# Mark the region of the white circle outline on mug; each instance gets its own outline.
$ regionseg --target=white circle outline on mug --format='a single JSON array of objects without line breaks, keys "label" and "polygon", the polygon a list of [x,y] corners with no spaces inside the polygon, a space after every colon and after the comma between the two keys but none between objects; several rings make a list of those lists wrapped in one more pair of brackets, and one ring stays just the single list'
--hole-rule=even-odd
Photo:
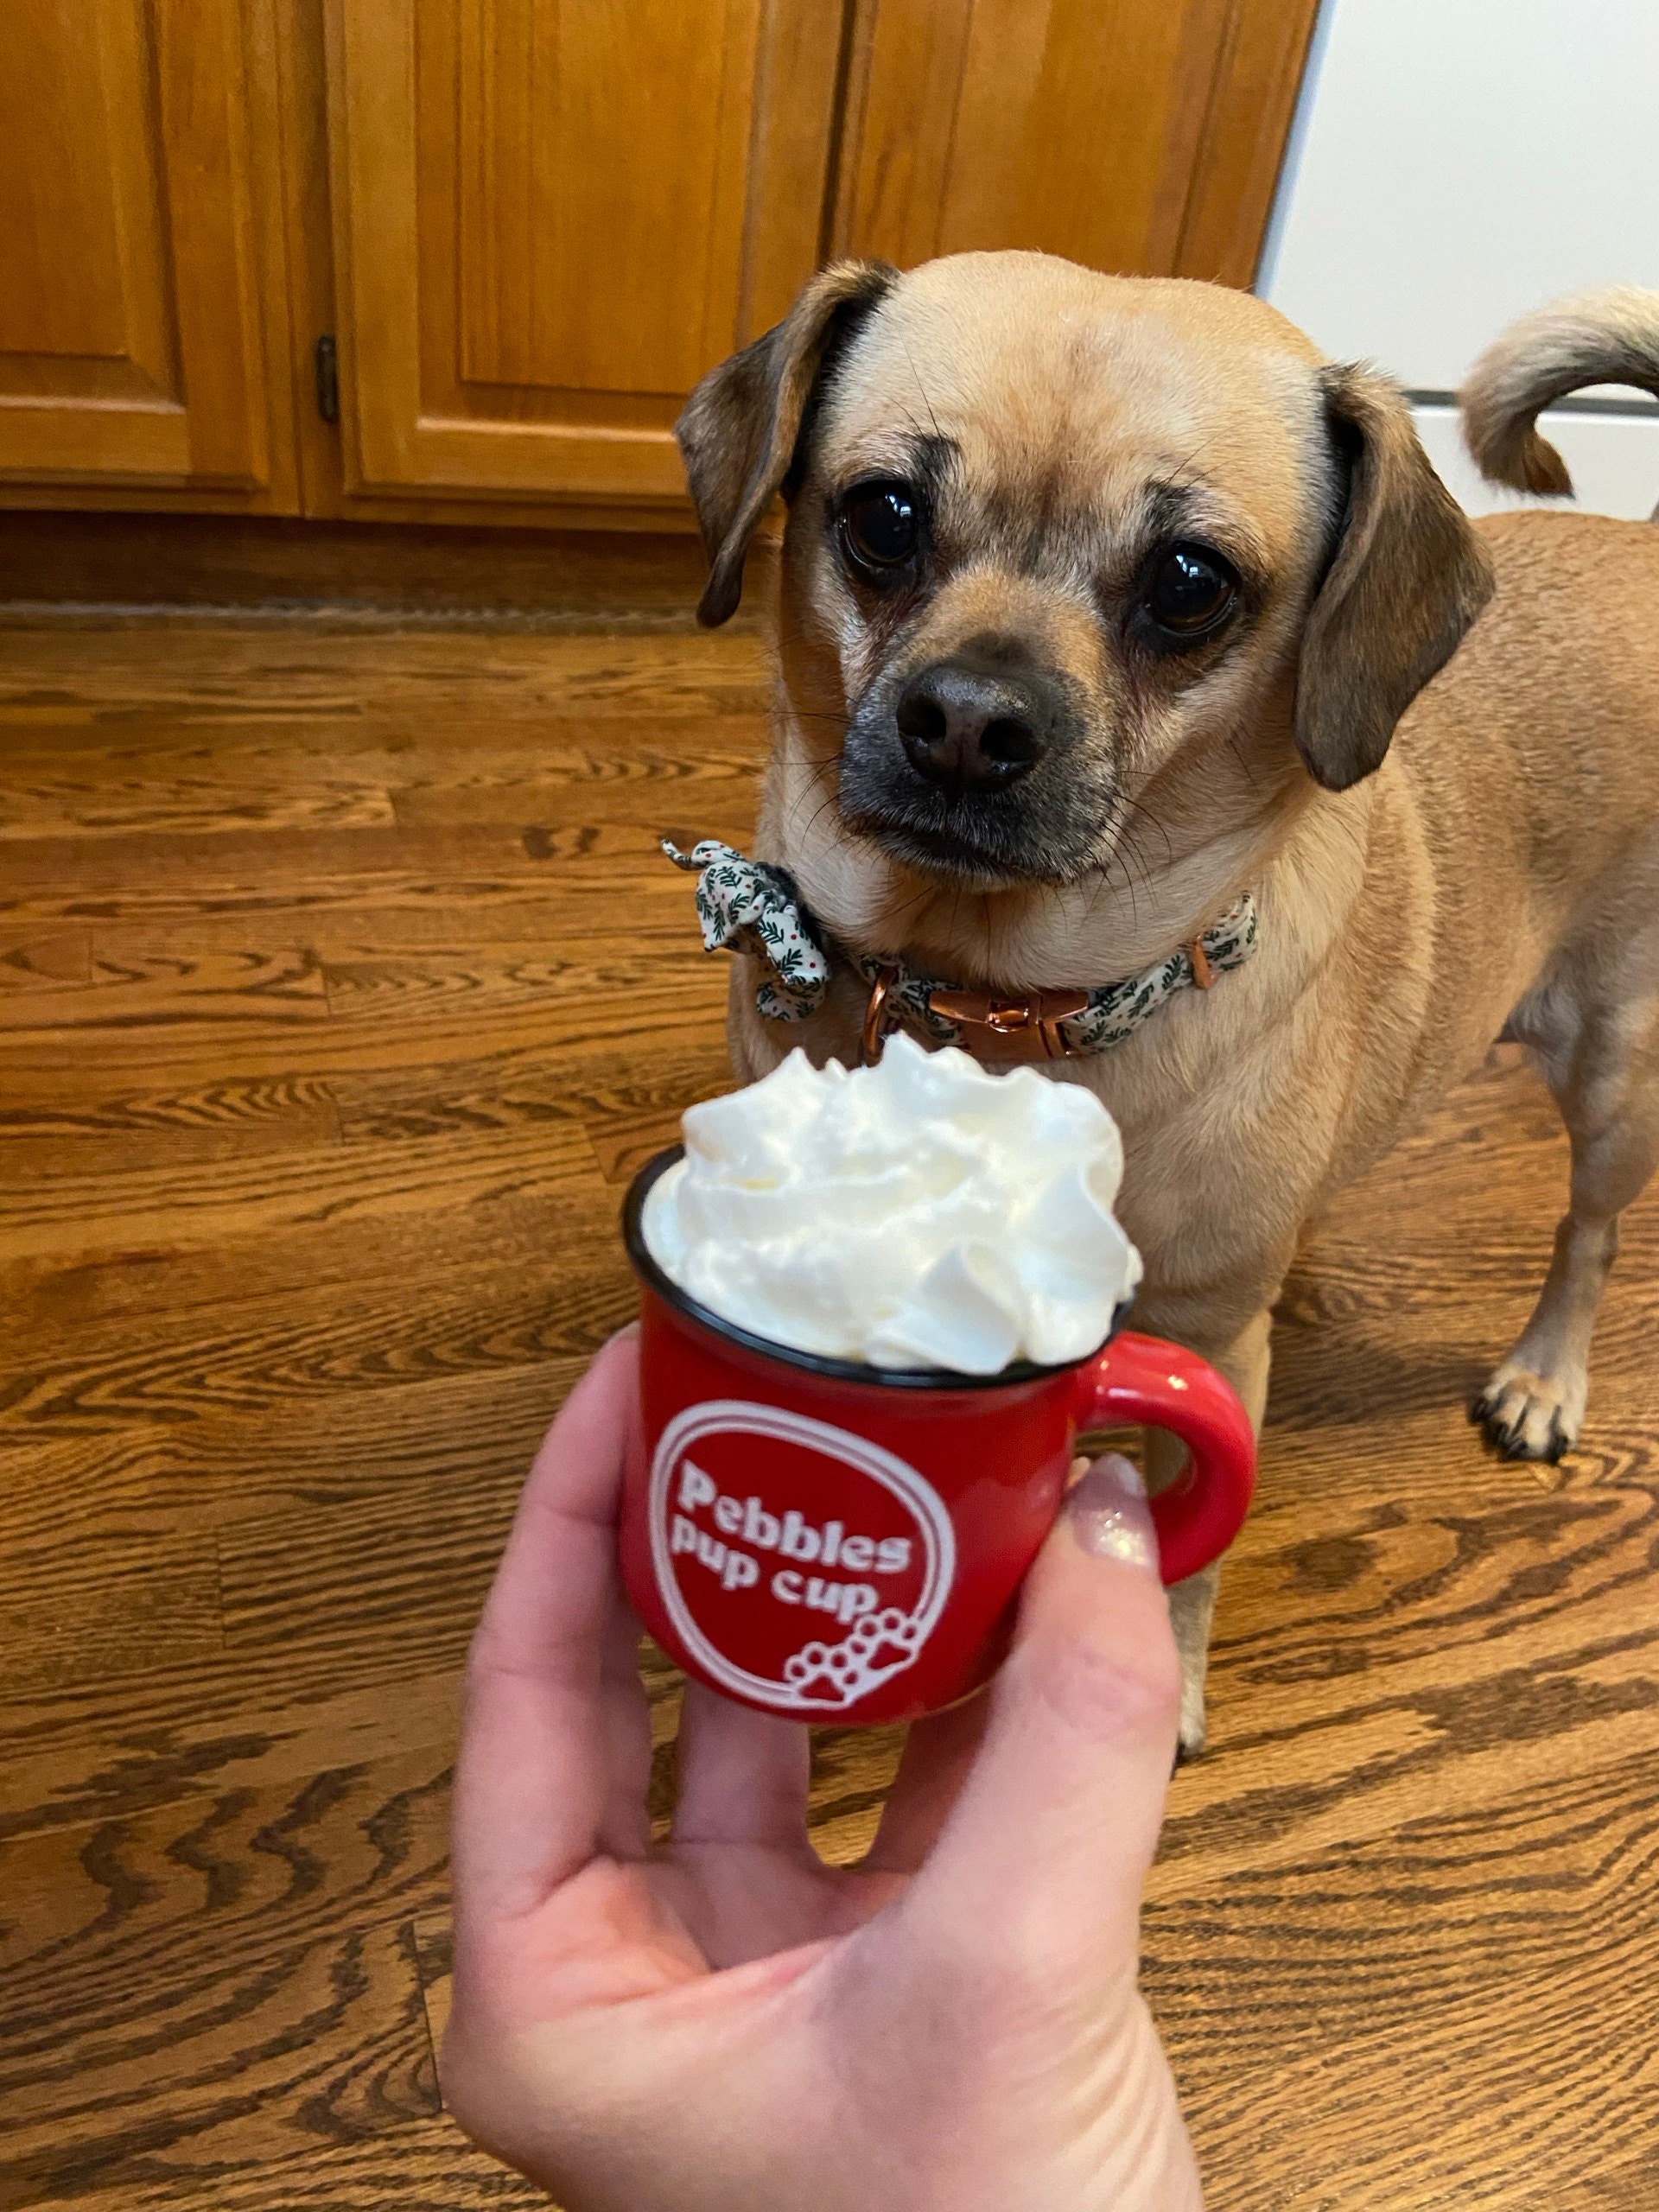
[{"label": "white circle outline on mug", "polygon": [[669,1551],[666,1503],[679,1455],[702,1435],[715,1432],[755,1434],[817,1452],[872,1478],[907,1506],[923,1535],[925,1559],[923,1587],[913,1611],[905,1618],[903,1642],[912,1647],[904,1659],[867,1679],[861,1696],[913,1664],[939,1618],[955,1579],[955,1530],[949,1512],[933,1488],[915,1468],[869,1440],[788,1409],[740,1400],[702,1401],[683,1409],[666,1424],[653,1456],[647,1504],[652,1561],[657,1586],[671,1619],[688,1650],[713,1681],[729,1692],[785,1712],[825,1713],[837,1709],[830,1701],[803,1696],[798,1687],[753,1674],[721,1653],[694,1619],[680,1590]]}]

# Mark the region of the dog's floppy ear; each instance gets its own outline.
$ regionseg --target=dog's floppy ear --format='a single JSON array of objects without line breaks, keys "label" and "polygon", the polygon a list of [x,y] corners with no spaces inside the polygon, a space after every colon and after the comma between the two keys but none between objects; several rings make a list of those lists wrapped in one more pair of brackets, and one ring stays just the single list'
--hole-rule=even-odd
[{"label": "dog's floppy ear", "polygon": [[1334,550],[1305,625],[1297,686],[1294,739],[1315,780],[1331,790],[1344,790],[1380,766],[1399,719],[1417,693],[1446,662],[1491,594],[1495,582],[1485,552],[1464,515],[1433,470],[1416,436],[1402,393],[1385,378],[1358,366],[1338,365],[1323,371],[1328,425],[1346,477],[1346,496]]},{"label": "dog's floppy ear", "polygon": [[702,378],[675,425],[696,514],[712,567],[697,611],[699,622],[712,627],[728,620],[740,603],[745,556],[755,529],[791,469],[813,386],[834,343],[882,297],[897,276],[892,266],[874,261],[844,261],[823,270],[810,280],[784,321]]}]

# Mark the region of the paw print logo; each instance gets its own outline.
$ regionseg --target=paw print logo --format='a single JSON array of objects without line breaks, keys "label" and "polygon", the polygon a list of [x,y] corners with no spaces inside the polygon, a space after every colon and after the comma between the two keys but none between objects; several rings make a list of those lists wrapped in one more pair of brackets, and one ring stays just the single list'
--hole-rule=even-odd
[{"label": "paw print logo", "polygon": [[845,1707],[864,1697],[913,1662],[925,1638],[925,1629],[913,1615],[890,1608],[861,1617],[841,1643],[831,1646],[820,1641],[810,1642],[785,1662],[784,1680],[802,1701]]}]

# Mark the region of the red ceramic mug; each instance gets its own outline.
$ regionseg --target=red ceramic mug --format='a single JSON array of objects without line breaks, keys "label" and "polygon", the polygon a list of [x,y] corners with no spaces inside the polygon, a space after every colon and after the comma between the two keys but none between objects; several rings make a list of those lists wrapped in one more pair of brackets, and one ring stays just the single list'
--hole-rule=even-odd
[{"label": "red ceramic mug", "polygon": [[1018,1590],[1052,1524],[1066,1484],[1078,1430],[1139,1422],[1172,1430],[1190,1447],[1187,1473],[1151,1502],[1165,1582],[1180,1580],[1221,1554],[1243,1522],[1255,1481],[1255,1440],[1244,1410],[1226,1381],[1196,1355],[1154,1338],[1117,1332],[1090,1359],[1054,1368],[1019,1362],[992,1376],[884,1369],[779,1347],[709,1313],[666,1277],[645,1247],[640,1223],[648,1189],[682,1154],[678,1146],[654,1158],[633,1181],[624,1211],[625,1243],[642,1284],[641,1440],[626,1472],[620,1535],[622,1573],[632,1603],[649,1632],[683,1669],[728,1696],[766,1712],[838,1724],[905,1721],[956,1702],[989,1678],[1006,1651]]}]

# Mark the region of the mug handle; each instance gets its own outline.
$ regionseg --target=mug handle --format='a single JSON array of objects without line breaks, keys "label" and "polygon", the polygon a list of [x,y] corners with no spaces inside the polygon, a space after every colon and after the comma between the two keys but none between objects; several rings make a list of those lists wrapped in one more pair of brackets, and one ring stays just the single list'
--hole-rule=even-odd
[{"label": "mug handle", "polygon": [[1166,1586],[1185,1579],[1219,1557],[1232,1541],[1246,1517],[1255,1480],[1255,1440],[1248,1415],[1232,1388],[1215,1369],[1188,1350],[1155,1338],[1124,1331],[1081,1370],[1077,1424],[1084,1430],[1132,1423],[1166,1428],[1188,1446],[1189,1466],[1177,1481],[1149,1501],[1160,1545],[1161,1577]]}]

